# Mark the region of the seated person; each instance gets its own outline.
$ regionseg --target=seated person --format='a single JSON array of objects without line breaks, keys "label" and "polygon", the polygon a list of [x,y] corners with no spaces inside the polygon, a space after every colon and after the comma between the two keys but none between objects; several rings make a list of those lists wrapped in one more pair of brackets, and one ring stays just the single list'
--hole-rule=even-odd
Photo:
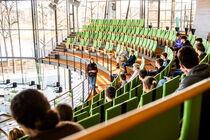
[{"label": "seated person", "polygon": [[115,97],[115,95],[116,89],[112,86],[110,86],[106,88],[105,93],[105,97],[108,102],[112,101]]},{"label": "seated person", "polygon": [[134,50],[131,50],[131,54],[129,58],[126,62],[122,63],[121,64],[124,70],[125,75],[127,73],[126,66],[129,66],[134,64],[136,60],[136,56],[134,54]]},{"label": "seated person", "polygon": [[22,91],[14,97],[11,103],[10,107],[12,116],[17,122],[27,135],[29,135],[29,139],[32,140],[42,139],[45,140],[47,139],[52,140],[57,140],[70,135],[79,131],[83,130],[82,126],[73,122],[60,122],[59,124],[59,118],[56,112],[53,111],[47,99],[42,93],[37,90],[32,89],[28,89]]},{"label": "seated person", "polygon": [[120,59],[122,61],[127,61],[128,59],[128,54],[127,47],[124,47],[124,49],[120,56],[116,56],[116,59],[117,63],[116,67],[119,68],[119,63]]},{"label": "seated person", "polygon": [[175,44],[172,49],[175,51],[177,51],[181,48],[183,47],[183,43],[181,41],[181,37],[180,33],[178,33],[176,34],[177,38],[175,42]]},{"label": "seated person", "polygon": [[170,60],[167,59],[168,54],[165,52],[164,51],[161,55],[161,60],[162,58],[164,62],[163,63],[164,68],[165,67],[169,64]]},{"label": "seated person", "polygon": [[202,43],[199,43],[195,45],[196,49],[194,50],[198,53],[200,61],[206,56],[205,49],[205,48]]},{"label": "seated person", "polygon": [[144,78],[143,83],[143,91],[147,93],[153,89],[156,88],[157,84],[157,82],[155,78],[151,76],[148,76]]},{"label": "seated person", "polygon": [[177,56],[180,62],[180,66],[182,71],[186,74],[186,76],[182,82],[181,82],[177,91],[181,90],[191,85],[204,79],[209,77],[210,75],[210,69],[209,65],[205,64],[200,64],[199,66],[199,60],[198,55],[192,47],[188,46],[186,46],[179,50],[178,54]]},{"label": "seated person", "polygon": [[126,79],[126,75],[124,74],[120,74],[120,78],[121,84],[120,88],[121,88],[127,83]]},{"label": "seated person", "polygon": [[128,80],[127,82],[129,82],[133,80],[136,76],[138,76],[140,68],[140,65],[138,63],[134,63],[133,66],[134,73],[133,74]]},{"label": "seated person", "polygon": [[71,106],[65,103],[59,103],[54,109],[58,114],[59,120],[62,121],[73,121],[73,111]]},{"label": "seated person", "polygon": [[195,41],[195,45],[198,44],[200,44],[201,43],[202,45],[202,40],[203,42],[202,38],[196,38]]},{"label": "seated person", "polygon": [[9,140],[18,140],[25,135],[22,129],[17,128],[13,128],[9,133]]},{"label": "seated person", "polygon": [[148,77],[148,72],[144,69],[143,69],[139,71],[139,76],[140,84],[142,84],[142,82],[147,75]]},{"label": "seated person", "polygon": [[157,70],[153,71],[149,71],[149,75],[148,73],[149,76],[154,76],[162,71],[165,67],[163,65],[163,59],[159,58],[157,60],[156,58],[155,65],[157,68]]},{"label": "seated person", "polygon": [[189,40],[188,41],[186,36],[182,36],[181,39],[182,44],[183,42],[183,46],[192,46]]}]

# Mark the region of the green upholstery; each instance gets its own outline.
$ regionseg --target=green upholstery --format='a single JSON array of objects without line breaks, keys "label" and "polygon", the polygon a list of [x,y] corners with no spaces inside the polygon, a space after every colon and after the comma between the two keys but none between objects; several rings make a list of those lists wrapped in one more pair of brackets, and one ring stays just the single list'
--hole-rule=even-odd
[{"label": "green upholstery", "polygon": [[92,99],[92,103],[94,103],[98,101],[100,96],[100,94],[95,95]]},{"label": "green upholstery", "polygon": [[130,98],[137,96],[138,98],[138,102],[140,100],[140,96],[141,96],[143,90],[142,89],[142,85],[140,84],[134,88],[130,90]]},{"label": "green upholstery", "polygon": [[124,87],[121,88],[120,87],[117,91],[116,89],[116,93],[115,96],[117,97],[122,94],[124,93]]},{"label": "green upholstery", "polygon": [[100,119],[101,115],[98,113],[95,114],[86,118],[82,120],[81,120],[77,122],[85,128],[88,128],[95,125],[100,123]]},{"label": "green upholstery", "polygon": [[75,112],[74,113],[75,116],[86,111],[89,111],[90,107],[88,106],[86,106],[86,107],[79,110]]},{"label": "green upholstery", "polygon": [[27,135],[25,136],[24,136],[18,139],[21,140],[28,140],[29,136]]},{"label": "green upholstery", "polygon": [[100,122],[103,122],[105,119],[105,113],[106,109],[107,109],[113,106],[113,101],[109,102],[103,104],[96,107],[91,110],[91,115],[93,115],[99,113],[101,115]]},{"label": "green upholstery", "polygon": [[125,101],[129,99],[129,93],[127,93],[129,92],[125,93],[119,96],[114,99],[114,105],[116,105]]},{"label": "green upholstery", "polygon": [[92,104],[92,109],[102,104],[104,104],[104,100],[106,99],[99,99],[101,100],[98,99],[97,101]]},{"label": "green upholstery", "polygon": [[161,86],[158,87],[149,92],[142,95],[141,96],[140,105],[142,106],[146,104],[150,103],[158,99],[162,98],[163,91],[163,87]]},{"label": "green upholstery", "polygon": [[164,82],[163,91],[163,97],[164,97],[174,92],[175,92],[175,91],[179,86],[179,80],[180,76],[176,76],[176,77],[170,80],[165,83]]},{"label": "green upholstery", "polygon": [[84,103],[83,104],[83,108],[85,108],[87,106],[91,105],[92,100],[90,99]]},{"label": "green upholstery", "polygon": [[89,114],[86,110],[85,112],[83,112],[73,117],[74,122],[80,121],[81,120],[89,116]]},{"label": "green upholstery", "polygon": [[133,98],[128,100],[122,103],[112,107],[106,110],[106,115],[105,119],[106,121],[111,119],[117,116],[125,113],[132,110],[137,108],[138,104],[138,100],[137,97],[135,97]]},{"label": "green upholstery", "polygon": [[72,110],[75,112],[82,109],[82,105],[80,105],[75,108]]}]

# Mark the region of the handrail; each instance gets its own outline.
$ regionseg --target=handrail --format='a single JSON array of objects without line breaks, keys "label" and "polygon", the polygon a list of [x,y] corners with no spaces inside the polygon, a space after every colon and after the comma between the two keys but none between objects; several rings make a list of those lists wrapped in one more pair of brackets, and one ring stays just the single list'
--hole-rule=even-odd
[{"label": "handrail", "polygon": [[82,81],[73,88],[70,90],[60,95],[55,98],[50,100],[49,102],[51,102],[67,94],[72,91],[72,90],[76,88],[86,80],[88,78],[84,78],[86,79],[82,79],[84,80]]},{"label": "handrail", "polygon": [[192,98],[208,90],[210,90],[210,78],[209,78],[188,87],[176,93],[169,95],[166,97],[162,99],[160,99],[144,106],[139,110],[134,110],[126,114],[117,117],[111,120],[107,123],[100,124],[89,129],[88,128],[86,132],[80,132],[71,136],[64,138],[63,140],[75,139],[77,140],[98,139],[108,139],[118,135],[150,119],[182,103],[187,100]]}]

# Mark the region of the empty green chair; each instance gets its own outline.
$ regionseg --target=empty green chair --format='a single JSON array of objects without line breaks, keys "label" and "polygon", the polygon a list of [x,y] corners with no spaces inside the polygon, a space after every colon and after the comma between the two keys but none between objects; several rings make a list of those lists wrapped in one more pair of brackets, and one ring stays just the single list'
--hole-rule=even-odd
[{"label": "empty green chair", "polygon": [[105,99],[101,99],[99,100],[98,100],[91,105],[92,109],[100,105],[104,104]]},{"label": "empty green chair", "polygon": [[130,91],[130,98],[137,96],[138,98],[138,102],[140,100],[140,96],[141,96],[143,90],[142,89],[142,84],[140,84],[134,88],[133,87]]},{"label": "empty green chair", "polygon": [[73,117],[74,122],[80,121],[81,120],[89,116],[89,114],[86,110],[85,112],[83,112]]},{"label": "empty green chair", "polygon": [[94,103],[99,100],[100,94],[96,94],[92,99],[92,103]]},{"label": "empty green chair", "polygon": [[170,80],[165,83],[164,82],[163,91],[163,97],[164,97],[176,91],[176,90],[179,86],[179,82],[181,82],[179,80],[180,76],[178,76],[174,77],[174,78]]},{"label": "empty green chair", "polygon": [[137,97],[133,97],[135,98],[132,98],[122,103],[112,107],[106,110],[106,117],[105,119],[106,121],[111,119],[117,116],[125,113],[137,108],[138,104],[138,100]]},{"label": "empty green chair", "polygon": [[95,114],[86,118],[82,120],[81,120],[77,122],[85,128],[88,128],[95,125],[100,123],[100,116],[102,116],[98,113],[96,114]]},{"label": "empty green chair", "polygon": [[125,93],[119,96],[114,99],[114,105],[116,105],[125,101],[129,99],[129,92],[128,92],[126,93]]},{"label": "empty green chair", "polygon": [[113,101],[109,102],[103,104],[96,107],[91,110],[91,115],[97,114],[97,113],[101,114],[100,122],[103,122],[105,119],[105,113],[106,109],[107,109],[113,106]]},{"label": "empty green chair", "polygon": [[90,112],[89,111],[90,107],[88,106],[86,106],[86,107],[79,110],[75,112],[74,113],[75,116],[86,111]]}]

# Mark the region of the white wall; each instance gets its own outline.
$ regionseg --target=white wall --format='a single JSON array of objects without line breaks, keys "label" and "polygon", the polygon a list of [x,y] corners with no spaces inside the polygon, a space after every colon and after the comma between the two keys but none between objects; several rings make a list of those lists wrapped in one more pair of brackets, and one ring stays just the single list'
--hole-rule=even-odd
[{"label": "white wall", "polygon": [[193,28],[197,29],[196,30],[195,34],[204,38],[207,38],[208,33],[210,33],[210,0],[197,0],[196,3],[196,10],[194,22],[193,24]]}]

